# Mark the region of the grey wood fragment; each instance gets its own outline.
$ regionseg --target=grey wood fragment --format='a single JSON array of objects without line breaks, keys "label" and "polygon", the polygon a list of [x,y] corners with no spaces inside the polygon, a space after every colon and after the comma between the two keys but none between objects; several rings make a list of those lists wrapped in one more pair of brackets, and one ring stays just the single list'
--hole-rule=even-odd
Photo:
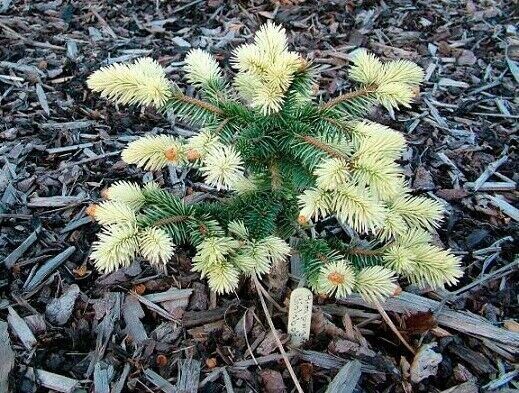
[{"label": "grey wood fragment", "polygon": [[410,378],[413,383],[418,383],[424,379],[437,374],[438,366],[441,362],[443,358],[441,354],[434,351],[433,348],[437,346],[437,343],[431,343],[422,345],[419,350],[416,354],[411,365],[410,370]]},{"label": "grey wood fragment", "polygon": [[[507,181],[499,182],[488,182],[488,181],[484,183],[479,187],[479,191],[514,191],[517,187],[516,183],[514,182],[505,182]],[[474,183],[470,182],[471,183],[465,183],[464,186],[466,189],[473,190],[474,188]]]},{"label": "grey wood fragment", "polygon": [[519,369],[515,369],[515,370],[510,371],[501,375],[487,384],[483,387],[484,389],[493,390],[499,389],[499,388],[516,379],[519,375]]},{"label": "grey wood fragment", "polygon": [[151,369],[146,369],[145,368],[144,373],[146,377],[149,381],[160,389],[165,393],[176,393],[175,386],[173,385]]},{"label": "grey wood fragment", "polygon": [[141,343],[148,338],[146,331],[144,326],[140,320],[145,316],[144,312],[139,302],[135,297],[130,295],[126,297],[125,301],[122,308],[122,312],[126,325],[127,333],[133,340],[137,344]]},{"label": "grey wood fragment", "polygon": [[81,196],[54,196],[50,197],[34,197],[30,199],[27,205],[30,208],[39,208],[52,207],[50,208],[64,207],[81,203],[85,198]]},{"label": "grey wood fragment", "polygon": [[478,191],[482,185],[482,184],[486,182],[486,180],[496,172],[498,168],[508,160],[508,155],[504,155],[497,160],[489,164],[487,168],[485,170],[474,183],[474,188],[473,186],[474,191]]},{"label": "grey wood fragment", "polygon": [[110,393],[110,382],[113,377],[114,369],[112,365],[108,365],[103,362],[97,362],[94,368],[94,393]]},{"label": "grey wood fragment", "polygon": [[356,360],[349,362],[343,366],[335,377],[330,383],[325,393],[352,393],[354,390],[360,378],[361,374],[361,363]]},{"label": "grey wood fragment", "polygon": [[69,59],[73,61],[76,61],[79,53],[76,41],[69,39],[66,44],[67,51],[66,54]]},{"label": "grey wood fragment", "polygon": [[2,5],[0,7],[0,13],[4,13],[8,10],[10,5],[11,5],[12,1],[13,0],[2,0]]},{"label": "grey wood fragment", "polygon": [[46,332],[47,327],[45,319],[43,315],[39,314],[33,314],[23,318],[26,322],[31,330],[35,335],[38,335]]},{"label": "grey wood fragment", "polygon": [[111,393],[121,393],[125,386],[125,383],[129,374],[131,367],[129,363],[126,363],[121,374],[119,378],[113,387]]},{"label": "grey wood fragment", "polygon": [[192,289],[185,289],[171,288],[168,290],[163,292],[150,294],[143,296],[145,298],[150,301],[154,303],[160,303],[168,301],[189,299],[189,297],[193,291]]},{"label": "grey wood fragment", "polygon": [[84,225],[88,224],[92,222],[92,219],[89,217],[84,217],[77,219],[68,223],[60,232],[60,234],[64,234],[72,231]]},{"label": "grey wood fragment", "polygon": [[[385,310],[399,313],[438,310],[435,314],[439,325],[454,329],[460,332],[480,337],[484,337],[515,348],[514,353],[519,353],[519,333],[506,330],[495,326],[486,319],[467,311],[458,311],[452,310],[445,306],[440,308],[440,302],[403,291],[399,296],[389,298],[381,305]],[[352,295],[347,298],[339,300],[342,303],[349,304],[353,304],[373,309],[376,307],[366,302],[358,295]]]},{"label": "grey wood fragment", "polygon": [[45,150],[48,154],[54,154],[68,152],[77,150],[93,146],[93,143],[89,142],[87,143],[79,144],[67,146],[58,147],[54,148],[49,148]]},{"label": "grey wood fragment", "polygon": [[27,292],[32,290],[36,288],[46,278],[63,263],[74,253],[76,249],[74,246],[70,246],[62,252],[54,257],[50,259],[42,266],[36,272],[29,281],[25,284],[23,289]]},{"label": "grey wood fragment", "polygon": [[40,83],[39,83],[37,84],[36,85],[36,92],[40,105],[48,117],[49,114],[50,116],[50,110],[47,98],[43,89]]},{"label": "grey wood fragment", "polygon": [[514,219],[514,220],[519,222],[519,209],[513,206],[501,197],[496,197],[489,195],[485,196],[488,198],[493,205],[497,207],[505,214]]},{"label": "grey wood fragment", "polygon": [[27,324],[24,319],[20,317],[17,313],[12,307],[8,307],[9,316],[7,317],[9,326],[14,333],[20,340],[26,349],[29,350],[35,345],[36,345],[37,341],[34,335]]},{"label": "grey wood fragment", "polygon": [[84,376],[88,378],[93,373],[95,365],[103,357],[114,328],[115,322],[120,319],[121,309],[121,305],[123,298],[123,294],[110,292],[106,294],[104,300],[107,304],[107,311],[104,317],[97,327],[96,330],[97,333],[95,350],[90,353],[90,364]]},{"label": "grey wood fragment", "polygon": [[190,358],[181,361],[179,366],[177,383],[174,388],[174,393],[196,393],[198,389],[201,365],[200,361]]},{"label": "grey wood fragment", "polygon": [[75,302],[80,293],[80,290],[77,284],[71,284],[67,289],[62,295],[61,297],[51,300],[46,307],[46,311],[45,313],[48,320],[52,323],[61,326],[67,323],[73,311]]},{"label": "grey wood fragment", "polygon": [[4,259],[4,263],[9,270],[14,264],[36,241],[40,232],[40,227],[39,227],[33,232],[10,254]]},{"label": "grey wood fragment", "polygon": [[221,370],[224,381],[225,386],[227,393],[234,393],[234,389],[233,388],[231,379],[225,367],[221,369]]},{"label": "grey wood fragment", "polygon": [[24,64],[20,64],[6,61],[0,61],[0,67],[3,67],[19,71],[27,74],[31,74],[36,75],[42,77],[46,75],[39,69],[36,66]]},{"label": "grey wood fragment", "polygon": [[44,129],[49,129],[53,130],[57,129],[67,131],[80,129],[87,128],[96,124],[96,122],[94,121],[86,120],[84,121],[77,121],[60,123],[48,122],[50,123],[41,124],[40,127]]},{"label": "grey wood fragment", "polygon": [[78,380],[67,377],[39,369],[34,370],[36,378],[37,384],[49,389],[59,392],[66,393],[71,393],[75,391],[79,384]]},{"label": "grey wood fragment", "polygon": [[478,393],[479,389],[475,382],[471,381],[469,381],[450,388],[441,392],[442,393]]},{"label": "grey wood fragment", "polygon": [[8,333],[7,329],[8,325],[6,322],[0,320],[0,393],[8,393],[9,389],[9,379],[8,381],[9,374],[14,365],[15,355],[11,347],[10,339]]},{"label": "grey wood fragment", "polygon": [[160,303],[163,308],[171,314],[175,315],[175,310],[184,309],[188,306],[190,297],[193,291],[192,289],[185,289],[171,288],[164,292],[146,295],[144,297],[149,300],[155,303]]},{"label": "grey wood fragment", "polygon": [[171,321],[179,322],[179,321],[163,308],[150,301],[146,298],[143,296],[139,295],[135,293],[132,293],[132,296],[134,296],[143,304],[148,308],[151,310],[156,312],[163,317]]}]

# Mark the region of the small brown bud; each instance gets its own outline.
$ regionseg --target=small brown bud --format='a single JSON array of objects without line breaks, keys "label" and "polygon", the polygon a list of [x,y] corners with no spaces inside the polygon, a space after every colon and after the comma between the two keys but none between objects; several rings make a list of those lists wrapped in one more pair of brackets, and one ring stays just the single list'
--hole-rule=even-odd
[{"label": "small brown bud", "polygon": [[166,149],[164,153],[165,156],[168,161],[177,162],[179,157],[179,155],[178,151],[175,147],[171,147],[167,149]]},{"label": "small brown bud", "polygon": [[207,358],[205,362],[207,367],[210,369],[212,369],[216,367],[217,366],[217,362],[216,358],[212,357],[214,358]]},{"label": "small brown bud", "polygon": [[420,93],[420,88],[417,84],[417,86],[412,86],[411,89],[413,95],[413,99],[417,99],[419,97]]},{"label": "small brown bud", "polygon": [[76,277],[81,278],[83,277],[88,273],[87,266],[83,264],[73,269],[73,272]]},{"label": "small brown bud", "polygon": [[392,295],[393,296],[398,296],[402,293],[402,289],[398,284]]},{"label": "small brown bud", "polygon": [[109,193],[108,188],[103,188],[105,189],[101,190],[100,194],[103,199],[109,199]]},{"label": "small brown bud", "polygon": [[92,204],[88,206],[86,210],[86,214],[91,217],[95,217],[97,208],[97,206],[96,204]]},{"label": "small brown bud", "polygon": [[308,222],[308,218],[306,216],[302,215],[300,215],[297,220],[300,225],[306,225]]},{"label": "small brown bud", "polygon": [[332,272],[327,277],[329,281],[335,285],[339,285],[344,283],[345,279],[344,275],[337,272]]},{"label": "small brown bud", "polygon": [[140,295],[144,294],[145,290],[146,290],[146,286],[143,284],[142,283],[135,285],[133,288],[134,292]]},{"label": "small brown bud", "polygon": [[162,354],[158,354],[156,358],[156,362],[157,366],[162,367],[166,366],[168,362],[168,360],[166,356]]},{"label": "small brown bud", "polygon": [[314,373],[314,368],[312,364],[310,363],[301,363],[300,366],[300,373],[302,377],[303,380],[308,383],[312,378],[312,376]]},{"label": "small brown bud", "polygon": [[189,149],[186,153],[186,157],[189,162],[193,162],[199,159],[200,159],[201,155],[199,151],[195,149]]}]

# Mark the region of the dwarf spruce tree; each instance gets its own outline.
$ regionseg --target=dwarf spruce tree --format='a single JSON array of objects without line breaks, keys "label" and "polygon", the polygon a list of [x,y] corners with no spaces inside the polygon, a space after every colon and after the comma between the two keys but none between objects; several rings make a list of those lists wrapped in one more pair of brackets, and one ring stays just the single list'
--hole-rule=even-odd
[{"label": "dwarf spruce tree", "polygon": [[[423,70],[411,62],[402,60],[383,63],[365,51],[357,52],[348,76],[359,85],[357,89],[322,103],[314,97],[314,68],[300,54],[288,50],[284,29],[269,22],[256,33],[253,43],[242,45],[233,52],[232,65],[236,72],[232,80],[228,80],[212,55],[197,48],[188,53],[184,69],[188,82],[197,88],[200,98],[188,96],[167,79],[164,69],[154,60],[145,57],[130,64],[116,64],[99,69],[88,78],[88,87],[119,104],[151,105],[163,112],[172,113],[198,130],[197,135],[186,139],[165,135],[146,135],[128,144],[121,155],[124,161],[150,171],[160,170],[168,165],[189,167],[203,175],[206,183],[219,191],[217,199],[191,204],[151,183],[143,186],[125,181],[116,182],[104,192],[105,201],[91,208],[89,213],[104,227],[93,247],[91,258],[99,270],[109,272],[129,264],[138,254],[154,265],[167,264],[178,245],[189,244],[196,247],[192,268],[208,278],[209,286],[218,293],[230,292],[237,288],[240,276],[267,274],[272,263],[285,261],[291,253],[299,252],[307,284],[317,293],[342,297],[356,291],[369,301],[381,300],[395,292],[397,274],[418,285],[435,287],[455,283],[462,274],[459,260],[450,253],[431,244],[431,233],[441,221],[442,207],[437,201],[412,194],[397,161],[406,145],[400,132],[362,118],[377,104],[391,109],[409,105],[423,76]],[[318,235],[311,228],[325,218],[336,219],[347,230],[342,236]],[[289,236],[297,239],[292,249],[287,243]]]}]

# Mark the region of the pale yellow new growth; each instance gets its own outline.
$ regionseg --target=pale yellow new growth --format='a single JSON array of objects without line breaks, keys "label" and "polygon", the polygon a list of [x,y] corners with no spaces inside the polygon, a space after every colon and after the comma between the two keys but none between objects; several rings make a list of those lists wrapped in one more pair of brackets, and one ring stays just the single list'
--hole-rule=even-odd
[{"label": "pale yellow new growth", "polygon": [[178,164],[184,157],[183,147],[175,137],[167,135],[156,135],[154,136],[144,136],[128,144],[122,153],[122,160],[129,164],[134,164],[147,170],[158,170],[163,168],[169,164]]},{"label": "pale yellow new growth", "polygon": [[215,292],[219,294],[223,294],[233,292],[237,288],[239,281],[239,271],[230,263],[224,263],[226,262],[213,266],[207,274],[209,287]]},{"label": "pale yellow new growth", "polygon": [[235,86],[243,98],[250,102],[251,106],[260,109],[265,115],[280,111],[284,101],[284,95],[292,82],[295,74],[303,65],[303,61],[297,53],[288,51],[285,29],[268,21],[256,34],[254,44],[245,44],[235,49],[232,61],[234,67],[239,71],[235,79]]},{"label": "pale yellow new growth", "polygon": [[378,86],[377,91],[378,100],[384,107],[388,108],[398,108],[400,104],[405,107],[409,107],[415,94],[415,93],[411,87],[404,83],[398,82],[391,83],[385,83]]},{"label": "pale yellow new growth", "polygon": [[452,285],[457,283],[459,277],[463,276],[460,260],[453,255],[447,250],[444,250],[436,246],[429,244],[431,238],[430,234],[421,229],[413,229],[400,236],[388,247],[383,256],[384,260],[388,266],[396,272],[408,278],[411,282],[423,287],[428,285],[434,288],[440,287],[446,284]]},{"label": "pale yellow new growth", "polygon": [[345,185],[338,190],[332,192],[331,197],[333,209],[336,213],[338,219],[351,227],[358,232],[365,233],[372,231],[381,226],[385,217],[385,210],[379,201],[372,196],[368,190],[356,187],[352,185]]},{"label": "pale yellow new growth", "polygon": [[398,235],[402,234],[409,229],[408,225],[406,224],[401,215],[394,211],[388,208],[386,210],[386,214],[383,225],[378,229],[377,235],[380,239],[384,240],[388,240]]},{"label": "pale yellow new growth", "polygon": [[336,189],[329,191],[325,189],[317,188],[305,190],[303,194],[299,196],[300,213],[300,217],[309,218],[325,218],[330,214],[335,213],[339,221],[343,222],[350,226],[358,232],[363,233],[373,232],[383,224],[386,214],[386,210],[382,203],[371,194],[369,190],[362,186],[357,186],[346,182]]},{"label": "pale yellow new growth", "polygon": [[192,270],[200,272],[202,277],[207,276],[210,288],[217,293],[228,293],[233,291],[238,286],[239,272],[237,269],[229,260],[236,254],[237,250],[240,246],[240,242],[229,237],[211,237],[203,240],[197,247],[197,253],[193,259],[193,266]]},{"label": "pale yellow new growth", "polygon": [[400,215],[409,227],[422,227],[431,230],[437,227],[442,219],[443,209],[442,205],[440,203],[428,198],[417,196],[402,195],[389,202],[389,209]]},{"label": "pale yellow new growth", "polygon": [[374,55],[364,50],[356,51],[352,66],[349,71],[349,78],[366,85],[374,85],[378,84],[379,79],[383,72],[384,67],[380,60]]},{"label": "pale yellow new growth", "polygon": [[209,150],[203,159],[203,165],[200,169],[204,176],[207,183],[214,186],[218,189],[232,189],[235,183],[243,178],[243,162],[238,152],[231,146],[227,146],[219,144]]},{"label": "pale yellow new growth", "polygon": [[319,216],[326,217],[330,211],[330,207],[331,203],[329,194],[326,190],[320,189],[308,189],[310,190],[305,190],[303,194],[298,197],[300,208],[301,206],[300,216],[303,216],[307,218],[313,218],[317,219]]},{"label": "pale yellow new growth", "polygon": [[96,220],[102,225],[123,224],[133,224],[136,222],[136,218],[134,210],[128,205],[122,202],[112,201],[105,201],[97,205],[93,210],[93,215]]},{"label": "pale yellow new growth", "polygon": [[206,155],[208,151],[217,146],[221,145],[219,141],[217,136],[212,134],[209,129],[201,129],[197,135],[190,137],[187,141],[186,149],[191,149],[199,152],[202,159]]},{"label": "pale yellow new growth", "polygon": [[402,134],[387,127],[377,123],[366,121],[362,121],[356,123],[352,131],[354,137],[353,139],[355,146],[355,156],[371,156],[394,160],[400,157],[406,146],[405,139]]},{"label": "pale yellow new growth", "polygon": [[403,177],[401,167],[392,160],[372,155],[363,154],[354,158],[352,177],[353,181],[360,187],[369,186],[370,191],[379,199],[384,199],[395,195],[399,191],[398,187],[401,183],[400,179]]},{"label": "pale yellow new growth", "polygon": [[251,192],[252,192],[258,189],[258,186],[253,175],[249,175],[249,177],[241,176],[235,179],[232,184],[232,188],[236,193],[241,194],[245,194]]},{"label": "pale yellow new growth", "polygon": [[240,243],[237,241],[229,237],[211,237],[203,240],[197,247],[197,253],[193,259],[193,271],[201,272],[203,277],[210,271],[213,266],[221,264],[227,260],[230,254],[234,254],[236,249],[240,247]]},{"label": "pale yellow new growth", "polygon": [[185,60],[186,64],[184,68],[187,74],[187,79],[191,84],[205,86],[213,82],[221,82],[223,78],[221,69],[215,59],[211,54],[200,49],[193,49],[189,51]]},{"label": "pale yellow new growth", "polygon": [[354,271],[350,264],[344,260],[329,263],[321,267],[318,280],[318,286],[317,290],[321,293],[330,296],[334,296],[337,298],[342,298],[352,293],[356,280]]},{"label": "pale yellow new growth", "polygon": [[227,228],[230,234],[237,236],[240,240],[245,240],[249,238],[249,232],[242,221],[238,220],[233,220],[228,223],[228,228]]},{"label": "pale yellow new growth", "polygon": [[148,227],[139,234],[139,244],[140,254],[153,265],[165,265],[170,259],[174,251],[174,246],[172,241],[167,232],[160,228],[152,227]]},{"label": "pale yellow new growth", "polygon": [[245,244],[233,261],[240,270],[247,274],[253,274],[261,275],[269,272],[272,264],[283,260],[290,254],[291,250],[287,243],[283,240],[275,236],[269,236],[260,240],[251,240]]},{"label": "pale yellow new growth", "polygon": [[243,245],[240,251],[231,261],[244,273],[248,275],[253,274],[261,275],[266,273],[270,270],[271,262],[269,251],[261,241],[252,240]]},{"label": "pale yellow new growth", "polygon": [[274,236],[267,236],[260,241],[268,251],[270,257],[274,263],[281,261],[288,257],[291,253],[291,249],[289,245],[282,239],[278,237]]},{"label": "pale yellow new growth", "polygon": [[396,291],[397,287],[395,284],[396,279],[393,271],[381,266],[371,266],[363,269],[356,275],[356,283],[355,290],[367,301],[373,303],[381,301],[390,296]]},{"label": "pale yellow new growth", "polygon": [[98,235],[99,240],[93,243],[91,257],[97,269],[105,273],[110,273],[120,268],[129,266],[135,257],[139,249],[138,232],[136,225],[112,225],[105,228]]},{"label": "pale yellow new growth", "polygon": [[146,57],[138,59],[132,64],[125,64],[117,63],[100,69],[94,72],[87,80],[87,84],[90,89],[101,94],[101,96],[122,104],[129,104],[152,105],[158,108],[162,108],[171,95],[171,87],[164,70],[157,61]]},{"label": "pale yellow new growth", "polygon": [[341,158],[329,158],[321,161],[314,172],[316,178],[316,184],[318,188],[328,190],[334,190],[345,184],[349,177],[349,171],[351,169],[345,159]]},{"label": "pale yellow new growth", "polygon": [[129,206],[135,210],[140,209],[144,203],[144,196],[141,189],[139,185],[135,183],[126,181],[118,181],[104,191],[104,196],[109,200],[123,203]]},{"label": "pale yellow new growth", "polygon": [[391,83],[403,83],[413,85],[417,85],[421,83],[424,77],[424,72],[421,67],[410,61],[406,60],[395,60],[384,64],[383,71],[380,75],[378,80],[378,84]]},{"label": "pale yellow new growth", "polygon": [[379,102],[387,108],[398,108],[399,105],[408,106],[412,100],[415,94],[414,88],[422,81],[424,74],[423,70],[418,66],[410,61],[404,60],[391,61],[383,64],[372,54],[368,53],[364,50],[359,50],[354,57],[352,66],[349,73],[351,79],[359,82],[365,86],[369,86],[376,89],[376,95]]}]

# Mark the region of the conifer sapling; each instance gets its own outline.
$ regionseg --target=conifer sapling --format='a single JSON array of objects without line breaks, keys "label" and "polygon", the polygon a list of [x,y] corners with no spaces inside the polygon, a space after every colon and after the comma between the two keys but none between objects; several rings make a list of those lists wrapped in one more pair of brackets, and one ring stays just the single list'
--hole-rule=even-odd
[{"label": "conifer sapling", "polygon": [[[187,81],[196,87],[200,98],[188,96],[167,79],[165,70],[154,60],[145,57],[130,64],[115,64],[96,71],[88,79],[89,88],[116,103],[150,105],[163,112],[172,113],[198,130],[197,135],[186,139],[165,135],[146,135],[127,145],[122,154],[123,161],[151,171],[160,170],[168,165],[189,167],[200,174],[208,185],[220,191],[221,199],[190,204],[152,183],[143,186],[125,181],[116,182],[103,193],[105,200],[88,211],[104,227],[93,247],[92,259],[99,271],[108,272],[129,264],[138,254],[155,266],[164,266],[171,258],[177,245],[194,246],[193,269],[208,279],[209,286],[218,293],[229,293],[237,288],[240,276],[267,275],[272,264],[285,261],[293,252],[300,255],[307,284],[318,294],[343,297],[355,292],[369,301],[379,301],[395,293],[397,274],[416,285],[437,287],[455,283],[462,274],[459,260],[449,252],[431,244],[431,233],[440,224],[443,208],[438,202],[412,193],[397,162],[406,146],[404,137],[397,131],[364,118],[377,103],[390,110],[409,106],[423,77],[422,68],[407,60],[382,62],[367,51],[358,51],[349,70],[349,77],[358,84],[357,89],[322,103],[314,97],[315,68],[299,54],[288,49],[285,30],[269,21],[257,32],[253,42],[239,46],[232,54],[231,63],[236,72],[232,81],[227,80],[217,61],[210,53],[197,49],[188,52],[184,69]],[[322,219],[336,219],[348,232],[339,236],[324,232],[318,225]],[[309,236],[311,228],[317,226],[320,236]],[[286,243],[289,237],[296,239],[292,248]]]}]

